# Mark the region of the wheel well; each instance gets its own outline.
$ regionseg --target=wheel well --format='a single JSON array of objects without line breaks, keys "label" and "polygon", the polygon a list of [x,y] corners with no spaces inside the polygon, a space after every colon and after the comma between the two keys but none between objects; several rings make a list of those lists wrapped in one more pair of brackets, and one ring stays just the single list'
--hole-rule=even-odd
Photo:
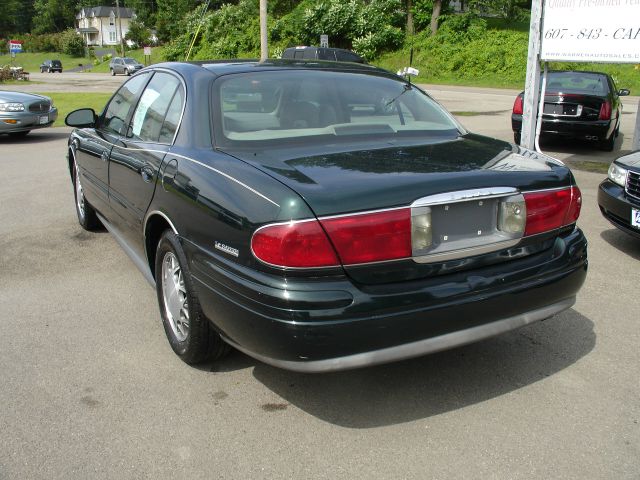
[{"label": "wheel well", "polygon": [[72,148],[69,148],[68,155],[68,162],[69,172],[71,177],[72,183],[75,179],[74,178],[75,173],[74,170],[74,152]]},{"label": "wheel well", "polygon": [[153,214],[148,218],[145,229],[145,246],[147,259],[150,269],[152,275],[155,280],[155,258],[158,244],[162,235],[165,230],[173,230],[170,224],[161,214]]}]

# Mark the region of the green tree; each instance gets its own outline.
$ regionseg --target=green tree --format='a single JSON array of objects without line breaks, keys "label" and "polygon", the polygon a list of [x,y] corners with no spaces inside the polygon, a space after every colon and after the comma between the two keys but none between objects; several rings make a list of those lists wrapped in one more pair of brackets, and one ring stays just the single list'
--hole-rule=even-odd
[{"label": "green tree", "polygon": [[3,36],[18,33],[26,33],[31,31],[31,24],[34,12],[33,4],[35,0],[2,0],[2,11],[0,15],[0,36]]},{"label": "green tree", "polygon": [[137,18],[130,20],[129,26],[129,30],[125,36],[125,40],[131,41],[139,46],[145,46],[150,44],[152,42],[150,40],[151,34],[150,30]]},{"label": "green tree", "polygon": [[158,8],[157,0],[124,0],[120,3],[125,6],[134,10],[136,14],[137,19],[146,26],[150,27],[155,25]]},{"label": "green tree", "polygon": [[34,0],[33,34],[47,33],[61,32],[74,26],[78,3],[76,0]]},{"label": "green tree", "polygon": [[530,11],[531,5],[531,0],[470,0],[467,2],[470,9],[476,13],[487,15],[494,15],[506,19],[514,21],[521,20],[526,17],[528,11]]},{"label": "green tree", "polygon": [[156,21],[156,25],[158,36],[161,40],[166,41],[176,38],[183,32],[182,26],[187,15],[191,12],[198,6],[202,4],[204,0],[156,0],[157,4]]}]

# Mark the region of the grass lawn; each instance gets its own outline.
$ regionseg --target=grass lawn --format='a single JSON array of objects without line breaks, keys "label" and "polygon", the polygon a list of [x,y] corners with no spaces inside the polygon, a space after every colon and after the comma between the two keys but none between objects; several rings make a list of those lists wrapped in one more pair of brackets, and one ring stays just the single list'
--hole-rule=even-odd
[{"label": "grass lawn", "polygon": [[100,113],[111,96],[111,93],[89,93],[45,92],[37,92],[40,94],[52,98],[54,104],[58,110],[58,118],[53,126],[55,127],[64,126],[64,120],[67,114],[74,110],[81,108],[92,108],[98,113]]},{"label": "grass lawn", "polygon": [[[566,63],[554,62],[549,64],[549,70],[565,70],[569,69],[587,71],[597,71],[610,74],[614,79],[618,88],[625,88],[630,89],[632,95],[640,95],[640,68],[633,64],[607,64],[585,63]],[[421,75],[412,78],[412,82],[419,83],[481,87],[523,89],[526,75],[526,59],[522,59],[525,64],[522,70],[522,81],[509,81],[502,78],[500,74],[488,73],[484,76],[471,79],[464,79],[457,77],[453,74],[449,75],[441,75],[437,78]],[[371,63],[382,68],[395,72],[407,66],[409,61],[409,52],[398,51],[382,55]],[[414,67],[420,70],[421,66],[414,62]]]},{"label": "grass lawn", "polygon": [[63,66],[63,70],[77,67],[79,63],[89,63],[89,60],[85,58],[72,57],[68,55],[57,53],[48,52],[48,53],[18,53],[13,60],[9,54],[0,55],[0,66],[9,64],[17,66],[22,66],[24,70],[31,73],[35,72],[39,72],[39,67],[44,60],[49,59],[57,59],[61,60]]},{"label": "grass lawn", "polygon": [[[81,64],[86,65],[94,62],[85,57],[72,57],[68,55],[60,53],[45,52],[43,53],[18,53],[13,60],[10,55],[6,54],[0,55],[0,66],[9,64],[23,67],[26,72],[39,72],[39,67],[44,60],[49,59],[57,59],[61,60],[63,66],[63,70],[74,68]],[[164,61],[162,46],[152,48],[151,63],[156,63]],[[134,58],[144,64],[144,58],[143,49],[137,50],[130,50],[126,52],[127,56]],[[109,72],[108,60],[92,67],[91,71],[96,72]]]}]

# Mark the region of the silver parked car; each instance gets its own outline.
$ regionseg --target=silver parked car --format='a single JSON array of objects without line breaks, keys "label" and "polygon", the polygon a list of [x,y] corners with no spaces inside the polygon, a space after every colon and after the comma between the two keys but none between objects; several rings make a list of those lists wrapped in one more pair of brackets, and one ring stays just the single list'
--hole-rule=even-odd
[{"label": "silver parked car", "polygon": [[58,115],[58,110],[53,104],[51,98],[45,96],[13,91],[0,91],[0,134],[7,134],[11,136],[18,137],[27,135],[31,130],[40,128],[49,127],[54,123]]},{"label": "silver parked car", "polygon": [[109,67],[111,75],[122,74],[130,75],[145,67],[145,66],[133,58],[127,57],[114,57],[110,62]]}]

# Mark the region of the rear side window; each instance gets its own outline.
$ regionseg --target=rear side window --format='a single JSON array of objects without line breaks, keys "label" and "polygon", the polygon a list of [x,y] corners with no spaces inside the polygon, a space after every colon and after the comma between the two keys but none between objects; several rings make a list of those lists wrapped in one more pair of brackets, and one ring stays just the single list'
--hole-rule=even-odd
[{"label": "rear side window", "polygon": [[123,85],[114,96],[109,103],[105,111],[101,124],[103,129],[112,134],[119,135],[123,133],[124,126],[131,108],[136,100],[140,92],[148,80],[149,74],[142,74],[134,77]]},{"label": "rear side window", "polygon": [[159,142],[168,144],[172,143],[179,124],[183,109],[184,101],[184,92],[182,87],[180,86],[176,91],[172,100],[161,128]]},{"label": "rear side window", "polygon": [[129,137],[145,142],[158,142],[166,115],[177,91],[181,88],[180,81],[172,75],[161,72],[157,72],[147,86],[141,96],[132,118],[131,128]]},{"label": "rear side window", "polygon": [[315,59],[316,57],[316,50],[312,48],[308,48],[303,51],[303,59]]}]

